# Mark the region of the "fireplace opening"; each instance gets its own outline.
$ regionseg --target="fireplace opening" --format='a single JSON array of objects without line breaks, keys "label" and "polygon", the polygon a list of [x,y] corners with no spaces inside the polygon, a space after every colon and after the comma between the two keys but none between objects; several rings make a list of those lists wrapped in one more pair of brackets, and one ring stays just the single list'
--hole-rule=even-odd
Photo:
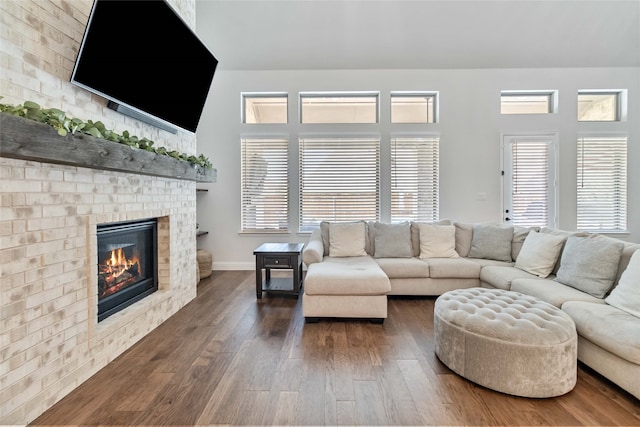
[{"label": "fireplace opening", "polygon": [[157,271],[157,219],[142,221],[97,225],[98,263],[98,321],[101,321],[139,300],[158,290]]}]

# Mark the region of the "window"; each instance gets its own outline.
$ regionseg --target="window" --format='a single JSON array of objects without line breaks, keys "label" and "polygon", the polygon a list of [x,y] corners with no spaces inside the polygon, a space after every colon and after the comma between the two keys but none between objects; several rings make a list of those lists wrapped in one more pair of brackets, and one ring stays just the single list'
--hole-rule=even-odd
[{"label": "window", "polygon": [[436,123],[437,93],[425,93],[391,92],[391,123]]},{"label": "window", "polygon": [[507,135],[503,137],[504,161],[503,200],[504,210],[504,220],[514,225],[525,227],[555,227],[555,202],[556,198],[555,179],[555,146],[556,134],[548,135]]},{"label": "window", "polygon": [[577,140],[577,229],[598,232],[624,232],[627,228],[627,137],[612,137],[601,136],[597,137],[582,137]]},{"label": "window", "polygon": [[501,91],[501,114],[547,114],[555,112],[556,91]]},{"label": "window", "polygon": [[432,222],[439,220],[439,137],[417,137],[415,138],[391,138],[391,222],[414,221]]},{"label": "window", "polygon": [[613,92],[579,91],[578,96],[578,121],[620,121],[620,92]]},{"label": "window", "polygon": [[285,124],[289,121],[287,120],[288,108],[288,95],[285,93],[242,93],[243,111],[242,122],[249,124]]},{"label": "window", "polygon": [[242,190],[242,207],[241,230],[245,232],[258,231],[288,231],[288,139],[279,139],[243,138],[241,142],[242,172],[241,186]]},{"label": "window", "polygon": [[301,123],[307,124],[318,123],[350,123],[365,124],[378,123],[378,109],[379,95],[377,92],[334,93],[300,93],[300,116]]},{"label": "window", "polygon": [[507,200],[505,204],[505,219],[516,225],[523,227],[549,227],[554,225],[555,175],[552,160],[552,137],[536,136],[507,137],[506,154],[508,156],[505,169],[508,189]]},{"label": "window", "polygon": [[367,220],[376,221],[379,217],[379,181],[380,142],[379,138],[300,138],[300,231],[310,231],[322,221],[346,221]]}]

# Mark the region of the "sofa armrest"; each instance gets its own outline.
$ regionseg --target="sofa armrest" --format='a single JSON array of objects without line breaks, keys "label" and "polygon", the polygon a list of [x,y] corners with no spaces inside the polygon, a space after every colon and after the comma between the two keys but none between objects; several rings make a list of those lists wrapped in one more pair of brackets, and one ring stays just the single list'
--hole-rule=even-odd
[{"label": "sofa armrest", "polygon": [[324,253],[324,248],[320,228],[317,228],[313,230],[308,242],[305,246],[303,250],[302,257],[303,262],[308,266],[314,263],[322,262]]}]

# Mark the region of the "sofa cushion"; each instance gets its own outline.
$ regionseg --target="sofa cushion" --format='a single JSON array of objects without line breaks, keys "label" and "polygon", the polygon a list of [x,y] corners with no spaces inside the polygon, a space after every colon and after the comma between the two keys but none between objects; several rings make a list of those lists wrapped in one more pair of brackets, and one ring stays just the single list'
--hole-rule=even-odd
[{"label": "sofa cushion", "polygon": [[544,227],[540,228],[539,232],[563,236],[567,238],[571,236],[575,236],[584,237],[588,236],[591,234],[589,232],[581,231],[569,231],[558,229],[551,228],[547,227]]},{"label": "sofa cushion", "polygon": [[568,237],[562,254],[560,267],[556,276],[556,280],[599,298],[604,298],[615,280],[621,254],[624,246],[622,242],[599,235],[591,235],[586,237],[572,236]]},{"label": "sofa cushion", "polygon": [[492,266],[513,267],[515,263],[511,262],[499,261],[495,260],[478,258],[466,258],[466,259],[479,265],[483,268],[487,266]]},{"label": "sofa cushion", "polygon": [[431,278],[449,278],[453,279],[460,278],[479,278],[481,268],[479,264],[473,262],[463,258],[432,258],[424,260],[429,264],[429,274]]},{"label": "sofa cushion", "polygon": [[417,258],[411,258],[376,258],[375,260],[385,273],[390,279],[405,278],[429,278],[429,267],[428,263]]},{"label": "sofa cushion", "polygon": [[366,232],[365,239],[365,252],[372,257],[375,256],[375,221],[365,221]]},{"label": "sofa cushion", "polygon": [[[638,321],[640,322],[640,250],[636,250],[632,256],[617,285],[605,299],[606,303],[625,311],[639,318]],[[638,326],[640,330],[640,323]]]},{"label": "sofa cushion", "polygon": [[620,259],[620,261],[616,278],[614,285],[617,284],[621,276],[626,269],[629,263],[632,256],[636,250],[640,250],[640,244],[638,243],[623,242],[624,246]]},{"label": "sofa cushion", "polygon": [[482,268],[480,274],[480,280],[496,288],[507,290],[511,290],[511,284],[514,279],[521,278],[526,278],[531,279],[537,277],[518,268],[502,266],[487,266]]},{"label": "sofa cushion", "polygon": [[[330,241],[329,238],[329,230],[331,222],[327,221],[321,221],[320,226],[319,226],[321,234],[323,245],[323,256],[329,256]],[[372,245],[369,240],[369,226],[367,222],[363,221],[358,221],[364,223],[367,231],[365,235],[365,251],[368,254],[373,255],[373,250],[371,247]]]},{"label": "sofa cushion", "polygon": [[441,225],[419,224],[420,236],[420,258],[456,258],[459,256],[455,250],[455,226],[451,225]]},{"label": "sofa cushion", "polygon": [[492,259],[502,261],[512,261],[511,254],[511,245],[513,237],[513,226],[503,226],[488,224],[473,224],[473,233],[470,250],[468,256],[471,258],[481,258]]},{"label": "sofa cushion", "polygon": [[604,300],[598,298],[569,286],[560,283],[550,278],[545,279],[537,278],[528,279],[524,278],[513,278],[511,285],[511,290],[534,296],[560,308],[564,302],[571,301],[580,301],[604,304]]},{"label": "sofa cushion", "polygon": [[552,271],[560,255],[566,239],[562,236],[541,233],[532,231],[527,236],[515,262],[515,267],[539,277],[546,278]]},{"label": "sofa cushion", "polygon": [[444,219],[439,221],[428,223],[430,222],[423,222],[411,221],[411,237],[413,252],[413,257],[419,257],[420,253],[420,224],[443,225],[452,225],[451,221],[447,219]]},{"label": "sofa cushion", "polygon": [[375,233],[374,256],[377,258],[392,258],[390,257],[403,258],[412,257],[413,253],[411,242],[410,222],[406,222],[398,224],[388,224],[376,222],[372,224]]},{"label": "sofa cushion", "polygon": [[[573,235],[578,236],[587,236],[590,234],[587,232],[568,231],[546,227],[542,227],[539,231],[540,233],[557,235],[564,236],[566,240],[568,237]],[[552,271],[552,275],[556,275],[560,267],[561,261],[561,256],[558,260]]]},{"label": "sofa cushion", "polygon": [[455,240],[456,238],[456,252],[462,257],[467,257],[471,248],[471,244],[473,233],[473,224],[467,223],[458,222],[454,222],[454,226],[456,227]]},{"label": "sofa cushion", "polygon": [[369,256],[358,257],[340,258],[325,257],[323,262],[313,264],[308,267],[304,282],[304,293],[311,295],[380,295],[387,294],[390,290],[390,283],[387,276],[376,262]]},{"label": "sofa cushion", "polygon": [[345,257],[366,256],[365,247],[365,236],[366,230],[364,222],[347,222],[343,223],[329,223],[329,256],[334,257]]},{"label": "sofa cushion", "polygon": [[321,235],[323,243],[323,256],[328,256],[329,254],[329,222],[327,221],[322,221],[320,224]]},{"label": "sofa cushion", "polygon": [[304,247],[302,254],[302,260],[307,266],[314,263],[322,262],[323,258],[323,247],[320,228],[318,227],[312,231],[311,235],[308,242]]},{"label": "sofa cushion", "polygon": [[607,304],[598,304],[574,301],[568,301],[562,305],[562,310],[571,316],[575,322],[577,331],[579,335],[617,356],[635,364],[640,364],[640,319],[624,311]]},{"label": "sofa cushion", "polygon": [[528,227],[514,226],[511,253],[512,260],[516,260],[523,245],[525,240],[528,235],[530,231],[539,231],[539,227]]}]

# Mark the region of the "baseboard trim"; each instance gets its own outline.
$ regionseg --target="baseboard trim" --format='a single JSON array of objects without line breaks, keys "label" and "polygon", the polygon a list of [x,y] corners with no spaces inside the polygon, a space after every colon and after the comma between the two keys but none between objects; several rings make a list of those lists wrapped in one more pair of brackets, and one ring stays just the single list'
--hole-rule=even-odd
[{"label": "baseboard trim", "polygon": [[255,270],[255,263],[247,262],[212,262],[212,270]]}]

